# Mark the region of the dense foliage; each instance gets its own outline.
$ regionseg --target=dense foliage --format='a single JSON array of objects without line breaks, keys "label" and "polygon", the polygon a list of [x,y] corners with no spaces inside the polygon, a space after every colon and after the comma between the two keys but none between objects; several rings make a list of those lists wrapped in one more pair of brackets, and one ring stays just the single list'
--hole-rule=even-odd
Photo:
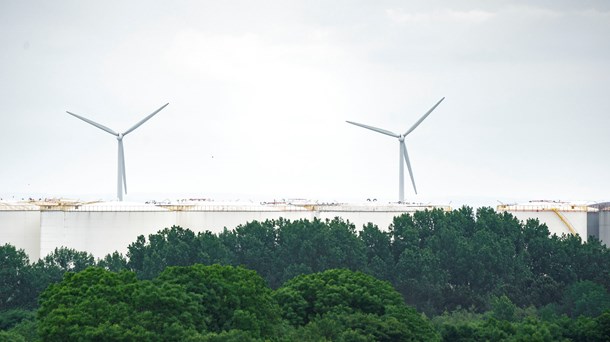
[{"label": "dense foliage", "polygon": [[[373,337],[377,340],[412,340],[427,341],[440,339],[428,321],[405,305],[390,285],[363,274],[345,270],[334,270],[298,278],[285,286],[275,296],[256,272],[237,267],[216,265],[208,266],[199,264],[191,266],[169,267],[153,280],[138,280],[133,272],[125,271],[115,273],[99,268],[89,268],[79,273],[68,273],[62,281],[49,287],[41,296],[41,305],[38,311],[38,334],[44,341],[94,340],[99,341],[164,341],[249,340],[294,340],[330,338],[334,340],[357,336],[364,338]],[[293,299],[298,297],[312,300],[311,305],[322,309],[314,316],[310,315],[304,329],[297,329],[305,324],[282,321],[281,316],[295,315]],[[378,296],[370,285],[382,286],[383,290]],[[318,300],[310,297],[307,289],[315,289]],[[327,325],[327,330],[311,329],[319,324]],[[362,300],[358,299],[359,294],[366,295]],[[277,304],[276,297],[280,299],[281,306]],[[348,296],[337,295],[353,292]]]},{"label": "dense foliage", "polygon": [[252,337],[272,337],[275,333],[274,327],[280,323],[279,309],[272,299],[270,290],[255,272],[241,268],[215,265],[211,266],[195,265],[182,267],[169,267],[158,277],[152,280],[138,280],[133,272],[125,271],[115,273],[99,268],[89,268],[79,273],[68,273],[62,281],[49,287],[41,296],[41,305],[38,311],[38,332],[44,341],[88,340],[131,341],[180,341],[203,338],[206,334],[234,330],[245,332]]},{"label": "dense foliage", "polygon": [[405,305],[401,297],[390,284],[365,274],[342,269],[335,269],[319,273],[298,276],[290,280],[275,292],[275,297],[281,308],[284,318],[294,327],[300,328],[299,334],[313,340],[355,340],[400,341],[418,340],[433,341],[441,339],[422,316],[412,308]]},{"label": "dense foliage", "polygon": [[[432,318],[437,330],[445,340],[474,339],[508,339],[537,331],[542,339],[594,340],[610,329],[606,310],[610,309],[610,252],[596,238],[584,242],[577,236],[551,236],[546,226],[534,220],[520,222],[508,213],[498,213],[489,208],[473,209],[464,207],[448,212],[436,210],[398,216],[386,230],[371,224],[357,228],[342,219],[250,222],[217,234],[206,232],[197,233],[180,227],[167,228],[147,237],[141,236],[129,246],[126,257],[116,252],[96,261],[90,254],[60,247],[41,260],[31,263],[24,252],[9,245],[0,246],[0,329],[2,333],[30,337],[43,320],[33,318],[40,293],[51,284],[67,284],[82,289],[71,292],[75,299],[88,293],[79,282],[86,278],[124,289],[123,293],[157,293],[155,300],[171,299],[159,292],[175,294],[186,289],[173,303],[216,303],[190,317],[195,323],[185,323],[185,334],[213,340],[239,340],[283,335],[312,340],[323,338],[334,340],[381,339],[388,336],[401,336],[407,311],[392,316],[373,309],[381,304],[371,301],[371,310],[355,310],[352,304],[323,312],[324,302],[311,302],[298,291],[316,291],[316,286],[334,286],[334,276],[344,282],[343,289],[362,285],[364,298],[383,298],[387,292]],[[133,331],[132,326],[145,326],[145,331],[161,337],[163,325],[146,326],[138,314],[116,325],[109,317],[107,327],[97,326],[88,336],[116,331]],[[242,267],[236,274],[219,266],[215,269],[201,266],[167,268],[171,266],[190,266],[195,264],[240,266],[258,273],[260,277],[249,276]],[[166,303],[168,313],[151,311],[147,315],[170,324],[171,304]],[[51,291],[60,291],[54,285],[40,299],[40,312],[48,312]],[[237,294],[247,290],[262,302],[242,303]],[[113,306],[118,299],[93,297],[86,300]],[[343,298],[344,292],[324,292],[331,298]],[[55,319],[51,309],[44,318],[51,321]],[[304,281],[314,287],[307,289],[298,284]],[[43,325],[38,331],[52,335]],[[216,321],[209,315],[212,311],[218,314]],[[214,296],[217,292],[227,293],[226,297]],[[95,265],[106,270],[94,269],[84,269]],[[359,271],[342,277],[347,270]],[[314,310],[314,316],[302,313]],[[362,334],[362,326],[371,328]],[[203,286],[192,279],[202,279]],[[343,270],[319,273],[331,269]]]},{"label": "dense foliage", "polygon": [[361,271],[391,282],[408,303],[429,315],[436,315],[461,308],[468,308],[480,312],[491,309],[491,297],[505,295],[521,308],[530,305],[538,307],[561,301],[565,289],[574,282],[588,280],[610,290],[610,255],[607,248],[593,237],[585,243],[577,236],[550,236],[547,226],[534,220],[522,223],[508,213],[498,213],[488,208],[480,208],[476,214],[468,207],[448,212],[438,210],[418,212],[413,215],[405,214],[396,218],[386,231],[370,223],[358,232],[353,225],[340,219],[326,221],[314,220],[287,221],[282,219],[248,223],[215,235],[208,232],[197,234],[179,227],[173,227],[149,236],[148,242],[143,235],[128,248],[126,267],[145,279],[151,279],[169,265],[189,265],[194,263],[240,265],[257,271],[273,289],[295,276],[335,268],[344,268]]}]

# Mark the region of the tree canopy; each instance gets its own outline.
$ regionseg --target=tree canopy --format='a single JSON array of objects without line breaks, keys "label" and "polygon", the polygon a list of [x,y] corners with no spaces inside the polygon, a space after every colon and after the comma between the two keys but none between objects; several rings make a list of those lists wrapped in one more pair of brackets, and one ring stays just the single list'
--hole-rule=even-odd
[{"label": "tree canopy", "polygon": [[[435,210],[397,216],[389,227],[378,228],[373,222],[359,228],[340,218],[329,220],[274,220],[248,222],[217,234],[208,231],[196,233],[188,229],[174,226],[146,236],[139,236],[128,248],[127,254],[112,253],[97,261],[88,253],[61,247],[38,261],[30,262],[25,252],[7,244],[0,247],[0,330],[25,336],[37,330],[50,340],[65,338],[76,331],[69,327],[61,331],[51,327],[69,323],[90,328],[77,329],[93,339],[114,335],[130,339],[167,334],[205,340],[267,339],[278,334],[306,340],[328,339],[333,340],[384,339],[412,332],[400,315],[414,313],[405,303],[431,318],[444,340],[452,337],[495,339],[540,327],[541,338],[585,339],[587,330],[603,337],[609,326],[607,311],[610,307],[610,251],[600,241],[591,237],[584,243],[579,236],[551,236],[548,228],[536,220],[520,221],[508,213],[499,213],[489,208],[463,208],[447,212]],[[98,314],[105,309],[115,313],[100,317],[107,323],[93,325]],[[183,318],[173,321],[176,306],[184,307]],[[118,289],[125,297],[104,296],[111,289]],[[557,326],[568,326],[555,335],[542,334],[547,329],[552,332]],[[386,304],[381,298],[397,300],[403,304]],[[89,288],[98,289],[99,297],[89,292]],[[239,297],[248,292],[249,301]],[[359,293],[360,305],[352,294]],[[31,312],[38,308],[37,320]],[[364,330],[362,321],[372,328]],[[71,305],[71,312],[61,312]]]},{"label": "tree canopy", "polygon": [[354,337],[383,341],[406,340],[434,341],[440,338],[429,322],[412,308],[406,306],[397,292],[393,290],[390,284],[359,272],[344,270],[334,270],[296,277],[274,293],[256,272],[239,267],[198,265],[169,267],[153,280],[138,280],[134,273],[129,271],[113,272],[93,267],[78,273],[67,273],[62,281],[49,287],[41,296],[41,305],[37,314],[38,334],[45,341],[87,340],[106,341],[130,341],[239,340],[243,338],[247,340],[315,339],[350,340]]},{"label": "tree canopy", "polygon": [[275,297],[282,309],[283,316],[291,325],[301,328],[300,333],[309,336],[315,336],[332,340],[348,340],[357,339],[381,341],[403,341],[412,340],[431,341],[438,340],[439,337],[427,320],[410,307],[406,306],[399,293],[394,290],[391,284],[360,272],[355,272],[343,269],[334,269],[323,272],[298,276],[290,280],[275,292]]}]

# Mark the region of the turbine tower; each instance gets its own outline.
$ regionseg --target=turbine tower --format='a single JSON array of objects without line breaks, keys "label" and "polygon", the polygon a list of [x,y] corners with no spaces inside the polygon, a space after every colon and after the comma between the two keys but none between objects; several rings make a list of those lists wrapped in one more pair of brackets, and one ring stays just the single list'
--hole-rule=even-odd
[{"label": "turbine tower", "polygon": [[383,134],[393,137],[398,138],[399,142],[399,202],[404,203],[404,170],[403,159],[406,164],[408,169],[415,193],[417,194],[417,191],[409,158],[404,140],[406,136],[412,132],[444,99],[444,96],[410,128],[403,134],[399,134],[386,130],[362,124],[350,121],[345,121],[351,124],[365,128]]},{"label": "turbine tower", "polygon": [[119,201],[123,201],[123,184],[125,189],[124,193],[127,193],[125,166],[125,161],[123,145],[123,138],[128,134],[132,132],[167,106],[170,103],[167,103],[146,117],[124,132],[122,133],[118,133],[107,127],[91,120],[68,111],[67,113],[88,123],[94,126],[115,136],[118,142],[118,164],[117,187],[117,197]]}]

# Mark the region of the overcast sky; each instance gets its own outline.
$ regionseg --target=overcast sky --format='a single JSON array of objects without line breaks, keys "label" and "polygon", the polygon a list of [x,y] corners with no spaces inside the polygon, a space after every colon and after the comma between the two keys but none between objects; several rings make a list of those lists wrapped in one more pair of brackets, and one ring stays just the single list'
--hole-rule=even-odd
[{"label": "overcast sky", "polygon": [[610,1],[371,1],[0,1],[0,197],[7,199],[28,196],[111,200],[116,197],[117,145],[115,137],[65,113],[66,109],[122,132],[167,102],[169,106],[124,139],[129,201],[186,197],[241,199],[305,198],[323,201],[359,201],[370,197],[389,202],[398,200],[398,140],[345,123],[349,120],[403,133],[443,96],[445,100],[406,140],[419,194],[415,195],[407,177],[405,191],[406,201],[480,205],[533,199],[610,201]]}]

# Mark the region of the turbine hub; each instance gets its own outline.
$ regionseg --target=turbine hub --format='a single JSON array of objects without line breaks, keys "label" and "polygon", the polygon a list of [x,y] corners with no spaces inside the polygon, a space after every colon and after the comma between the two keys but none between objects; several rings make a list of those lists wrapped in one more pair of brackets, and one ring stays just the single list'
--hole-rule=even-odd
[{"label": "turbine hub", "polygon": [[405,136],[404,135],[400,135],[398,138],[400,142],[404,142],[405,138]]},{"label": "turbine hub", "polygon": [[122,133],[118,133],[117,138],[117,140],[121,141],[123,137],[123,134]]}]

